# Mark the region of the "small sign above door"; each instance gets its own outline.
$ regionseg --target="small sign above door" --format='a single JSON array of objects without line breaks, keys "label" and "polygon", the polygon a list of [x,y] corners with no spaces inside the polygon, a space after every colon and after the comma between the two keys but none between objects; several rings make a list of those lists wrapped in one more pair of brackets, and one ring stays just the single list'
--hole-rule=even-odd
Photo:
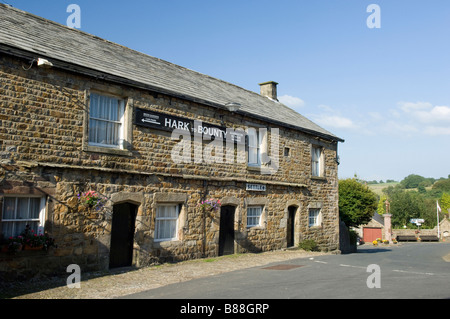
[{"label": "small sign above door", "polygon": [[246,190],[249,191],[259,191],[263,192],[266,191],[266,185],[262,184],[253,184],[247,183],[246,186]]}]

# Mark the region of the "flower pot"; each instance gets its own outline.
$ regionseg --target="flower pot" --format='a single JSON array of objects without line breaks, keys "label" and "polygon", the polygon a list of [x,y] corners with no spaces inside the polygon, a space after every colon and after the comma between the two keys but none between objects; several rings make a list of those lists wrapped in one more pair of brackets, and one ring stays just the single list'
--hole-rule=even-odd
[{"label": "flower pot", "polygon": [[3,245],[0,249],[1,252],[4,253],[14,254],[22,250],[23,246],[24,245],[16,243],[12,246],[8,245]]},{"label": "flower pot", "polygon": [[43,246],[37,246],[33,247],[29,245],[25,245],[24,248],[24,250],[28,250],[35,251],[42,250],[43,248]]}]

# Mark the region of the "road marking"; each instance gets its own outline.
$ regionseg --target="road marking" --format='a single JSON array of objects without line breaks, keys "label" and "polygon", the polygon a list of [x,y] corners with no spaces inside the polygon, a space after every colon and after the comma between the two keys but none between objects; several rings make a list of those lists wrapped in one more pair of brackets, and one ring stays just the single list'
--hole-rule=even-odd
[{"label": "road marking", "polygon": [[347,267],[356,268],[365,269],[368,267],[357,266],[342,264],[339,265],[342,267]]},{"label": "road marking", "polygon": [[[391,270],[394,272],[404,273],[420,275],[424,275],[431,276],[435,275],[434,273],[420,272],[408,271],[404,270],[400,270],[396,269],[398,270]],[[339,266],[344,267],[353,268],[366,269],[366,267],[361,266],[357,266],[345,264],[339,264]],[[314,260],[314,262],[324,264],[328,264],[328,262],[321,261],[317,260]]]},{"label": "road marking", "polygon": [[434,275],[434,273],[430,273],[416,272],[401,270],[391,270],[395,272],[406,273],[412,274],[425,275]]}]

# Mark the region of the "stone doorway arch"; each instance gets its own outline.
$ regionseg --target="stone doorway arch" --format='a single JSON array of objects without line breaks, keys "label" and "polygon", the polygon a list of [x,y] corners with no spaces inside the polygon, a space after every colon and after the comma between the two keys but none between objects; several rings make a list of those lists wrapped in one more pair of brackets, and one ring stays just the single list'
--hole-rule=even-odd
[{"label": "stone doorway arch", "polygon": [[300,211],[301,203],[296,200],[291,200],[286,203],[285,213],[286,229],[286,248],[293,247],[299,244],[300,236],[298,224],[298,221],[300,217]]},{"label": "stone doorway arch", "polygon": [[143,193],[127,192],[121,192],[117,193],[111,194],[110,199],[106,207],[111,214],[109,215],[108,222],[110,226],[110,232],[107,241],[109,250],[108,254],[109,258],[109,268],[125,267],[134,265],[136,264],[135,241],[135,234],[139,220],[139,212],[141,211],[144,201],[144,197]]}]

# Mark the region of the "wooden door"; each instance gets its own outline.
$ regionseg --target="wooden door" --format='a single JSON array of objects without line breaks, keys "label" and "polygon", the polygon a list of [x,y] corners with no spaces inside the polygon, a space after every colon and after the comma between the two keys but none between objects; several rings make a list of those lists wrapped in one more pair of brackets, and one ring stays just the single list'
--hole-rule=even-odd
[{"label": "wooden door", "polygon": [[110,268],[131,266],[132,262],[133,245],[134,241],[135,226],[135,222],[137,210],[137,206],[129,203],[115,205],[113,208],[113,214],[110,251]]},{"label": "wooden door", "polygon": [[235,207],[233,206],[221,206],[220,218],[219,241],[219,256],[225,255],[234,254],[234,229]]},{"label": "wooden door", "polygon": [[295,245],[295,219],[297,207],[291,205],[288,209],[287,230],[286,228],[287,233],[286,236],[287,243],[287,247],[291,247]]}]

